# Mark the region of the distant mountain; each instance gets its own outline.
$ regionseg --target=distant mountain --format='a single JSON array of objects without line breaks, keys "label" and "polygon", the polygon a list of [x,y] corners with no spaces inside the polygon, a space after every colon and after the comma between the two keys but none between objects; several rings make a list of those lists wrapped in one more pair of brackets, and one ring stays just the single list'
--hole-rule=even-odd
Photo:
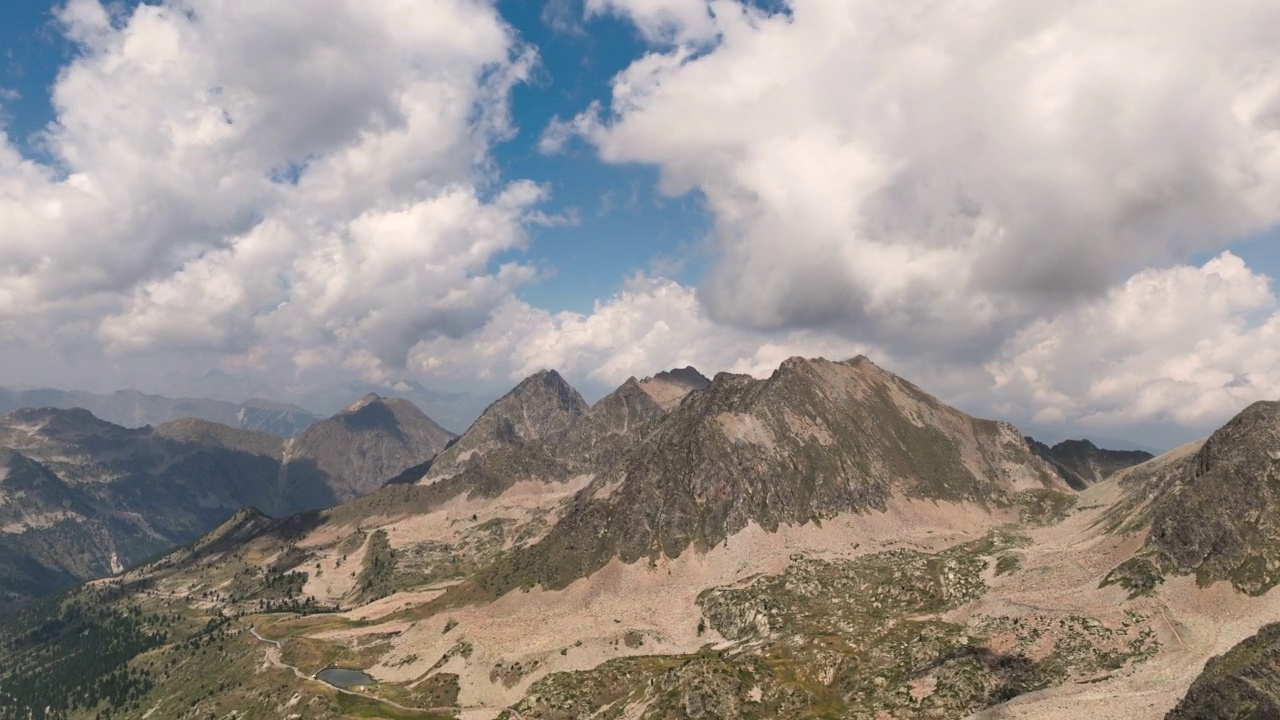
[{"label": "distant mountain", "polygon": [[[468,392],[440,392],[411,379],[399,379],[376,384],[366,383],[352,383],[345,388],[345,397],[357,397],[371,393],[404,398],[414,403],[443,427],[451,431],[458,432],[468,428],[492,401],[494,395],[479,395]],[[324,402],[318,398],[306,404],[315,407],[324,407]]]},{"label": "distant mountain", "polygon": [[156,425],[188,417],[193,417],[242,429],[265,432],[282,437],[292,437],[318,420],[320,416],[293,405],[260,399],[251,399],[241,403],[192,398],[169,398],[161,395],[145,394],[135,390],[123,390],[108,394],[46,389],[16,391],[0,388],[0,416],[26,407],[83,408],[100,418],[125,427]]},{"label": "distant mountain", "polygon": [[[411,402],[398,398],[387,399],[375,394],[369,394],[331,418],[316,423],[288,442],[285,456],[283,497],[290,505],[321,507],[356,498],[380,487],[389,479],[432,458],[446,447],[455,436],[438,425]],[[319,487],[324,487],[324,494],[314,499],[307,497]]]},{"label": "distant mountain", "polygon": [[691,366],[662,372],[638,382],[639,386],[665,411],[670,411],[691,392],[704,389],[712,382]]},{"label": "distant mountain", "polygon": [[274,498],[283,440],[274,436],[190,419],[153,428],[129,429],[100,420],[84,409],[23,409],[0,418],[0,544],[0,606],[7,600],[42,594],[75,582],[104,576],[207,531],[243,505],[255,505],[271,513],[299,510],[275,505]]},{"label": "distant mountain", "polygon": [[433,456],[452,437],[407,401],[370,396],[291,440],[192,418],[133,430],[98,419],[85,409],[21,409],[0,418],[0,602],[43,593],[79,581],[106,575],[210,530],[241,507],[253,507],[275,516],[334,505],[380,487],[387,479]]},{"label": "distant mountain", "polygon": [[1152,453],[1139,450],[1108,450],[1099,448],[1088,440],[1066,440],[1051,447],[1027,436],[1027,443],[1035,453],[1052,464],[1074,488],[1080,490],[1104,480],[1120,470],[1143,463],[1155,457]]}]

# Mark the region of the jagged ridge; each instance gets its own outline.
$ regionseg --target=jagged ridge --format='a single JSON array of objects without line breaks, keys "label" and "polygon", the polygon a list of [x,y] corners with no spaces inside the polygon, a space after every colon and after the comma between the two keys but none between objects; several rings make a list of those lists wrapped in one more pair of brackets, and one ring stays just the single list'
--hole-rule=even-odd
[{"label": "jagged ridge", "polygon": [[514,554],[458,594],[480,587],[498,595],[518,585],[559,587],[594,571],[616,556],[629,563],[645,557],[678,556],[688,548],[707,549],[754,522],[767,529],[822,520],[843,512],[883,509],[892,493],[1001,506],[1010,504],[1015,490],[1038,488],[1068,489],[1050,467],[1033,455],[1014,427],[999,423],[973,419],[860,357],[843,363],[795,358],[787,361],[766,381],[721,372],[707,389],[692,393],[645,438],[610,466],[596,467],[596,480],[576,497],[561,520],[543,541]]}]

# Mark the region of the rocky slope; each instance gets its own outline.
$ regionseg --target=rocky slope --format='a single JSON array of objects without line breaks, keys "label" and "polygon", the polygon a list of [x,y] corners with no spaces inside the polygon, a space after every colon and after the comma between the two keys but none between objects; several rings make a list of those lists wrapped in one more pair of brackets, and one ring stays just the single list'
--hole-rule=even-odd
[{"label": "rocky slope", "polygon": [[1101,449],[1088,440],[1066,440],[1051,447],[1028,437],[1027,441],[1033,452],[1052,464],[1057,471],[1075,488],[1079,490],[1102,481],[1121,470],[1150,460],[1155,456],[1144,451],[1122,451]]},{"label": "rocky slope", "polygon": [[491,404],[459,438],[436,458],[431,468],[431,477],[438,478],[459,472],[468,463],[498,451],[522,448],[543,437],[559,433],[588,411],[588,406],[579,393],[556,372],[552,370],[537,373],[525,379],[509,392]]},{"label": "rocky slope", "polygon": [[861,357],[844,363],[793,358],[766,380],[722,373],[706,388],[690,395],[641,442],[611,463],[597,466],[593,482],[576,496],[561,520],[545,539],[508,557],[503,564],[472,581],[503,593],[513,585],[561,587],[619,557],[628,564],[643,558],[678,557],[688,548],[705,551],[753,523],[771,531],[783,524],[818,522],[844,512],[882,510],[894,494],[951,502],[969,502],[994,508],[1013,506],[1018,491],[1067,491],[1067,486],[1048,465],[1033,455],[1013,426],[970,418]]},{"label": "rocky slope", "polygon": [[451,437],[408,402],[369,397],[292,440],[190,418],[152,427],[129,429],[98,419],[86,410],[24,409],[0,418],[0,604],[112,573],[207,531],[246,505],[277,516],[331,505],[364,494],[399,472],[434,455]]},{"label": "rocky slope", "polygon": [[1201,585],[1226,580],[1243,593],[1264,594],[1280,581],[1280,480],[1280,402],[1257,402],[1241,412],[1195,450],[1145,472],[1130,473],[1124,480],[1129,495],[1116,511],[1113,522],[1123,522],[1126,530],[1150,529],[1142,554],[1116,571],[1115,580],[1136,591],[1147,592],[1167,574],[1194,574]]},{"label": "rocky slope", "polygon": [[17,391],[0,388],[0,416],[22,408],[43,407],[64,409],[81,408],[109,422],[126,427],[154,426],[188,417],[193,417],[242,429],[264,432],[287,438],[294,436],[322,417],[294,405],[259,399],[251,399],[241,403],[195,398],[172,398],[130,390],[123,390],[108,394],[48,389]]}]

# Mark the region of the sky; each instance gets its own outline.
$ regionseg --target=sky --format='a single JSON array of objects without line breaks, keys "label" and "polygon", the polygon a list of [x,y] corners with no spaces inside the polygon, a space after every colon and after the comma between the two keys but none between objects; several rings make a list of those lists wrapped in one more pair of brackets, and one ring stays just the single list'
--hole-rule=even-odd
[{"label": "sky", "polygon": [[685,366],[766,376],[789,355],[844,358],[862,353],[968,412],[1011,421],[1048,439],[1087,435],[1162,448],[1205,435],[1252,401],[1280,397],[1280,57],[1275,0],[757,0],[315,0],[306,4],[244,0],[133,2],[6,0],[0,17],[0,384],[283,399],[322,409],[343,405],[354,388],[421,387],[489,399],[538,369],[556,368],[591,398],[634,376]]}]

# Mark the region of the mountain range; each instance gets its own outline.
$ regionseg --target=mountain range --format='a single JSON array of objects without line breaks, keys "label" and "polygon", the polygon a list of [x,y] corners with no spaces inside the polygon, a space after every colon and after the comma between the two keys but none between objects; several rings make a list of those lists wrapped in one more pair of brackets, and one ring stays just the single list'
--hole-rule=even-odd
[{"label": "mountain range", "polygon": [[114,572],[206,533],[242,507],[250,506],[273,515],[286,515],[330,506],[369,492],[397,473],[434,455],[453,438],[408,401],[368,396],[339,414],[314,424],[292,440],[188,417],[154,427],[126,428],[101,420],[85,409],[22,409],[0,417],[0,605]]},{"label": "mountain range", "polygon": [[[1159,455],[1102,450],[1087,442],[1038,444],[1007,423],[971,417],[861,356],[849,361],[789,358],[768,378],[680,369],[628,381],[590,406],[556,371],[539,371],[489,406],[462,436],[452,438],[399,404],[369,397],[290,442],[189,422],[175,429],[87,428],[92,416],[74,412],[49,430],[27,411],[6,417],[10,498],[0,510],[34,507],[48,519],[91,513],[121,480],[109,473],[149,442],[195,468],[215,444],[278,468],[261,505],[247,497],[265,485],[229,482],[246,496],[206,498],[226,520],[195,541],[108,578],[17,607],[0,621],[0,717],[475,718],[1048,718],[1266,717],[1280,702],[1272,659],[1279,653],[1277,572],[1280,402],[1252,405],[1209,439]],[[193,474],[134,473],[178,496]],[[17,496],[39,487],[39,506]]]},{"label": "mountain range", "polygon": [[287,438],[293,437],[322,417],[296,406],[262,399],[251,399],[241,403],[195,398],[173,398],[131,390],[122,390],[107,394],[52,389],[10,390],[0,387],[0,415],[26,408],[86,409],[100,419],[125,427],[155,426],[186,418],[197,418],[241,429],[263,432]]}]

